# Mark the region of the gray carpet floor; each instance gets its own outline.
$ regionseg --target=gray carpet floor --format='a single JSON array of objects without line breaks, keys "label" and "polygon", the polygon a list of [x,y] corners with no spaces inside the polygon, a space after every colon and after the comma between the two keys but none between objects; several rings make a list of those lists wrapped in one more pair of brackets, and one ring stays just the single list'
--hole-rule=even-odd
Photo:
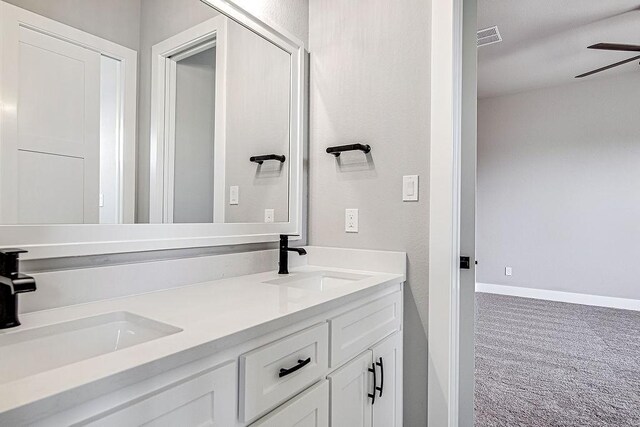
[{"label": "gray carpet floor", "polygon": [[476,295],[475,368],[475,411],[477,427],[518,426],[621,426],[640,426],[640,312],[612,309],[479,293]]}]

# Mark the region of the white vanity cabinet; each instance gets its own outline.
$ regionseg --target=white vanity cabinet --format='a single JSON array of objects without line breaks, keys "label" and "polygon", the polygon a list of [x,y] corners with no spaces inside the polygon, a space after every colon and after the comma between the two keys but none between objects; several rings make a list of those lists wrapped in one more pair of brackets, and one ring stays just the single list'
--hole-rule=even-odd
[{"label": "white vanity cabinet", "polygon": [[331,427],[402,427],[402,332],[395,332],[394,334],[364,352],[341,368],[329,375],[331,394]]},{"label": "white vanity cabinet", "polygon": [[183,362],[158,361],[151,371],[126,373],[129,379],[140,376],[138,380],[119,387],[115,385],[124,378],[114,380],[108,392],[90,400],[60,404],[57,396],[55,403],[34,403],[30,409],[23,408],[21,412],[0,414],[0,425],[65,426],[132,426],[286,427],[402,427],[402,284],[396,281],[382,288],[314,312],[272,327],[266,326],[251,338],[212,350],[200,350],[199,354],[177,353],[173,355]]}]

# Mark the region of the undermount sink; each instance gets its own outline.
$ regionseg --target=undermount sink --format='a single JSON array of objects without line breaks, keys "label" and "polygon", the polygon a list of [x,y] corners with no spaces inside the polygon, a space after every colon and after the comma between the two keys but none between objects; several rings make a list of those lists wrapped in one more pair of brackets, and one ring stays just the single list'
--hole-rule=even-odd
[{"label": "undermount sink", "polygon": [[300,288],[310,290],[323,291],[336,288],[362,280],[371,277],[364,275],[351,273],[347,273],[326,271],[319,271],[315,272],[309,272],[291,273],[290,275],[279,278],[266,281],[264,283],[282,286]]},{"label": "undermount sink", "polygon": [[0,334],[0,384],[12,381],[133,346],[180,332],[182,329],[126,312],[115,312],[27,330]]}]

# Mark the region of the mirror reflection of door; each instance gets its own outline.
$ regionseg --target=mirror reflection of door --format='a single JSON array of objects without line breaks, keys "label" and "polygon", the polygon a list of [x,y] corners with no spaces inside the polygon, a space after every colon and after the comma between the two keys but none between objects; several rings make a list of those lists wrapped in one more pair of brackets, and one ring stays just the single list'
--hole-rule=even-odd
[{"label": "mirror reflection of door", "polygon": [[[153,73],[155,96],[153,103],[158,119],[156,150],[159,155],[152,174],[150,213],[151,222],[180,223],[200,223],[205,222],[230,223],[288,222],[289,172],[288,162],[290,134],[291,60],[290,54],[239,24],[222,16],[217,16],[159,43],[153,47],[157,70]],[[249,162],[250,157],[274,154],[286,160],[280,161]]]},{"label": "mirror reflection of door", "polygon": [[166,39],[152,47],[153,69],[152,76],[152,114],[155,118],[155,137],[152,143],[157,156],[151,158],[150,223],[216,223],[216,208],[220,209],[222,202],[215,197],[222,193],[216,188],[223,185],[223,178],[217,175],[224,172],[224,130],[223,109],[225,77],[219,70],[224,70],[224,53],[227,17],[217,16]]},{"label": "mirror reflection of door", "polygon": [[[128,97],[123,94],[123,60],[104,54],[107,50],[128,56],[134,74],[136,53],[129,49],[11,5],[1,2],[2,12],[1,35],[4,43],[2,57],[4,76],[2,84],[4,114],[0,148],[0,224],[52,224],[115,223],[133,220],[134,203],[125,204],[122,162],[125,156],[123,127],[125,99],[135,102],[135,93]],[[131,180],[128,184],[130,195],[135,191]]]},{"label": "mirror reflection of door", "polygon": [[173,208],[168,222],[179,223],[210,223],[214,221],[214,166],[216,51],[215,42],[210,42],[171,58],[175,63],[171,78],[175,83],[175,102],[173,180]]},{"label": "mirror reflection of door", "polygon": [[99,218],[99,180],[96,176],[99,172],[100,81],[101,61],[100,54],[59,39],[22,27],[19,30],[18,96],[17,111],[18,118],[17,161],[16,179],[18,189],[15,200],[6,200],[17,207],[17,222],[23,224],[54,223],[97,223]]}]

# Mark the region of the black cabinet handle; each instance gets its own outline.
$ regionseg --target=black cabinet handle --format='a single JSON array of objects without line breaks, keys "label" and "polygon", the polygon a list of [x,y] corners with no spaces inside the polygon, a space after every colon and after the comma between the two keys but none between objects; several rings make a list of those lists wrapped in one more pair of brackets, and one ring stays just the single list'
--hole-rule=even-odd
[{"label": "black cabinet handle", "polygon": [[377,388],[375,389],[379,391],[379,397],[381,398],[383,393],[384,383],[384,373],[383,360],[381,356],[378,363],[377,361],[376,364],[380,367],[381,371],[381,378],[380,387],[375,387]]},{"label": "black cabinet handle", "polygon": [[310,357],[305,360],[298,360],[298,364],[295,366],[291,368],[281,368],[279,372],[279,377],[281,378],[297,371],[305,366],[311,362],[311,358]]},{"label": "black cabinet handle", "polygon": [[372,363],[371,368],[368,369],[368,371],[373,373],[373,393],[369,393],[368,395],[372,400],[372,405],[374,405],[376,396],[375,392],[377,389],[377,385],[375,363]]}]

